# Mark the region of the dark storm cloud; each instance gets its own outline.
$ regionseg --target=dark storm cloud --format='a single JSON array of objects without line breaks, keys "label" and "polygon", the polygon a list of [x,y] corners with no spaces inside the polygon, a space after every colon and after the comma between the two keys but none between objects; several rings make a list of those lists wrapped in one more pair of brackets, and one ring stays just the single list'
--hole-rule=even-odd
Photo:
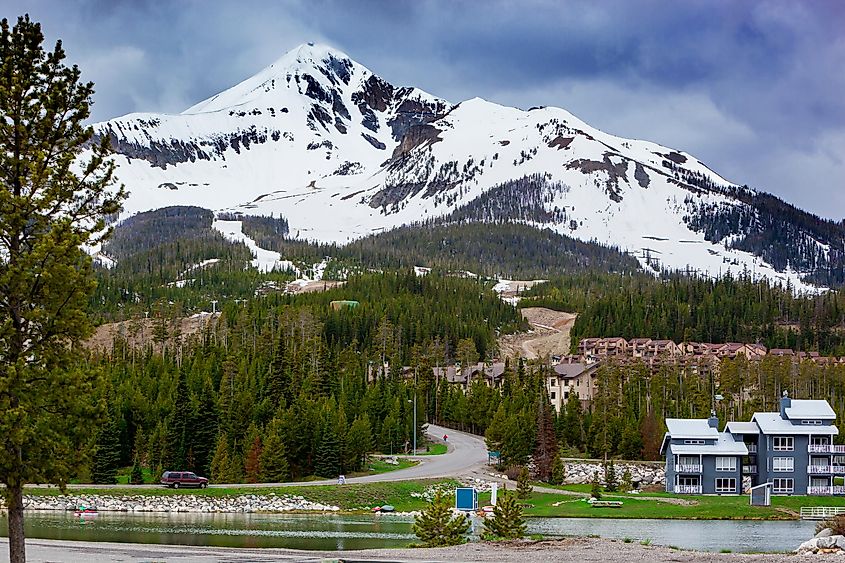
[{"label": "dark storm cloud", "polygon": [[43,23],[48,38],[63,37],[70,56],[97,85],[95,119],[104,119],[133,111],[179,111],[251,75],[303,41],[319,41],[334,45],[392,82],[416,86],[453,101],[479,96],[504,104],[521,106],[556,105],[611,133],[657,141],[693,153],[729,179],[771,191],[817,213],[840,219],[845,209],[845,4],[835,0],[814,2],[706,0],[670,1],[635,0],[575,1],[390,1],[298,0],[283,2],[188,0],[179,1],[33,0],[15,1],[3,11],[9,16],[26,11]]}]

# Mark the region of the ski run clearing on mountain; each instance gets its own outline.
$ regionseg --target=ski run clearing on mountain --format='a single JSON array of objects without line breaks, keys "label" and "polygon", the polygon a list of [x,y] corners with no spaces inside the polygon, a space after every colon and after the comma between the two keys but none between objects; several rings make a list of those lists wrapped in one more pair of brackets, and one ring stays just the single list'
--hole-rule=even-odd
[{"label": "ski run clearing on mountain", "polygon": [[[542,210],[543,221],[527,217],[484,217],[480,220],[518,220],[582,240],[617,246],[637,257],[645,268],[691,269],[714,276],[732,272],[789,282],[797,289],[814,291],[789,264],[777,271],[771,264],[749,252],[732,248],[733,234],[709,241],[696,221],[725,210],[754,215],[756,209],[733,194],[738,188],[689,154],[646,141],[621,138],[599,131],[562,109],[547,107],[526,111],[474,98],[455,105],[414,88],[394,87],[339,51],[310,43],[293,50],[251,78],[176,115],[134,113],[95,125],[96,135],[109,137],[116,152],[117,175],[131,192],[122,216],[173,205],[199,205],[220,212],[283,216],[289,221],[291,238],[342,243],[402,225],[446,216],[484,196],[490,198],[489,214],[515,202],[502,200],[501,185],[524,178],[540,178],[545,187],[537,194],[518,193],[516,205],[528,205],[519,197],[534,198],[532,205]],[[239,221],[215,220],[214,227],[230,240],[244,242],[254,254],[253,266],[263,271],[296,268],[276,253],[262,249],[242,233]],[[820,260],[826,260],[831,248],[803,231],[799,234]]]}]

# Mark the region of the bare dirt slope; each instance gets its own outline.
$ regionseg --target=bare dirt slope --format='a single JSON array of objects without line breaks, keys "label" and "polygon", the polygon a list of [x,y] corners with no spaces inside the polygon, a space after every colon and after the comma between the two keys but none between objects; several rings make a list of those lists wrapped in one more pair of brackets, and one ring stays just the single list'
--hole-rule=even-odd
[{"label": "bare dirt slope", "polygon": [[557,311],[540,307],[521,308],[522,316],[528,321],[532,328],[529,332],[503,336],[499,342],[500,351],[503,357],[520,357],[528,359],[535,359],[555,355],[564,355],[569,353],[570,347],[570,332],[578,314]]},{"label": "bare dirt slope", "polygon": [[155,350],[160,350],[163,344],[169,346],[185,341],[194,335],[215,324],[221,313],[200,313],[190,317],[171,319],[143,318],[104,324],[97,327],[93,335],[84,344],[87,349],[108,353],[112,349],[114,340],[119,338],[127,342],[130,348],[143,348],[152,343]]}]

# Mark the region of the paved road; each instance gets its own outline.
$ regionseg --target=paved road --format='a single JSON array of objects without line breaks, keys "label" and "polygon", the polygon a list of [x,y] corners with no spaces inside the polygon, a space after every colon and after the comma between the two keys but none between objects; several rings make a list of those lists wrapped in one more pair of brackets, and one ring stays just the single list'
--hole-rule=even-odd
[{"label": "paved road", "polygon": [[[442,442],[442,436],[447,435],[448,450],[446,454],[427,456],[404,456],[413,459],[417,459],[420,463],[410,468],[379,474],[348,478],[346,483],[366,483],[455,477],[473,472],[487,462],[487,450],[483,438],[473,435],[435,425],[429,424],[427,432],[431,437]],[[266,488],[288,486],[309,486],[335,484],[336,479],[301,482],[271,483],[252,484],[248,487]],[[80,484],[78,485],[68,485],[68,489],[97,489],[126,488],[126,485],[104,485]],[[226,488],[244,485],[212,484],[209,488]],[[160,488],[160,485],[135,485],[131,488]]]}]

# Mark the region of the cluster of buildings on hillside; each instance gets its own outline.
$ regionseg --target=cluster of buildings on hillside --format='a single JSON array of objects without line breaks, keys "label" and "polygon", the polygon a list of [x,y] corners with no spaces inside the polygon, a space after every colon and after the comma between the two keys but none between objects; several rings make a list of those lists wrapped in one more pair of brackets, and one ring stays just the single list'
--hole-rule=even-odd
[{"label": "cluster of buildings on hillside", "polygon": [[675,343],[673,340],[641,338],[625,339],[620,337],[586,338],[580,341],[578,347],[578,357],[588,363],[597,362],[609,357],[637,359],[651,363],[674,362],[704,363],[716,361],[726,358],[737,358],[742,356],[749,360],[759,360],[767,356],[790,358],[795,361],[808,360],[822,364],[835,363],[845,364],[845,357],[838,358],[822,356],[817,352],[796,352],[791,349],[768,349],[761,344],[752,344],[732,342],[721,344],[694,342]]},{"label": "cluster of buildings on hillside", "polygon": [[660,451],[665,455],[665,480],[667,492],[679,494],[741,494],[752,486],[769,485],[773,494],[798,495],[845,495],[845,445],[834,445],[834,439],[839,433],[834,423],[836,416],[827,400],[807,400],[791,399],[786,392],[781,399],[779,412],[755,413],[749,422],[728,422],[723,431],[719,431],[719,422],[714,413],[709,419],[666,419],[667,430]]}]

